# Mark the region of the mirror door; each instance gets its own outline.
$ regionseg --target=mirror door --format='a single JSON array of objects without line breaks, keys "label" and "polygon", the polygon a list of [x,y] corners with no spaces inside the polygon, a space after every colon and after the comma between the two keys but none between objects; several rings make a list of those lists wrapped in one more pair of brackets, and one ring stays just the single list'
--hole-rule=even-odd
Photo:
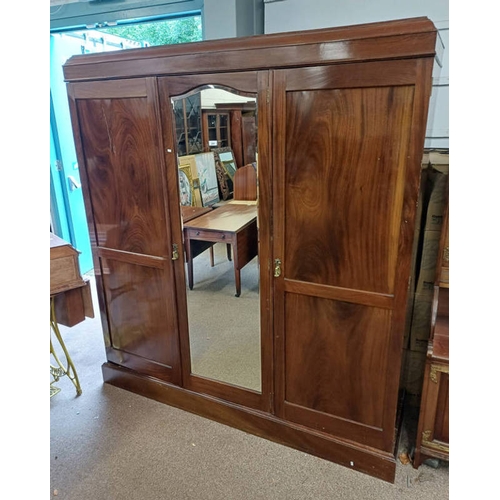
[{"label": "mirror door", "polygon": [[270,237],[269,216],[269,180],[263,185],[269,173],[268,107],[267,92],[267,74],[253,72],[237,75],[201,75],[197,77],[167,77],[159,79],[164,134],[166,143],[174,146],[166,158],[170,189],[176,177],[177,197],[172,196],[171,205],[176,204],[180,221],[172,221],[172,232],[180,238],[179,257],[176,276],[182,359],[183,384],[186,388],[248,406],[270,411],[272,342],[270,313],[269,244]]}]

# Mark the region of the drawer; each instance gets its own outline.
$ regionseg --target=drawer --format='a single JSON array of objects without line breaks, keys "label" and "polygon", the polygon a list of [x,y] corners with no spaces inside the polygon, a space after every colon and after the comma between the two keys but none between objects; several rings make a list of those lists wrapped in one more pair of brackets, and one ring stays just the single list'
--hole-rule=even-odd
[{"label": "drawer", "polygon": [[55,315],[57,323],[68,327],[72,327],[85,320],[85,317],[94,318],[94,313],[90,285],[90,281],[86,279],[83,286],[77,287],[58,294],[54,296]]},{"label": "drawer", "polygon": [[231,243],[233,234],[229,232],[219,231],[206,230],[186,227],[184,230],[186,232],[186,236],[190,238],[195,240],[197,239],[205,241],[220,242],[226,242]]}]

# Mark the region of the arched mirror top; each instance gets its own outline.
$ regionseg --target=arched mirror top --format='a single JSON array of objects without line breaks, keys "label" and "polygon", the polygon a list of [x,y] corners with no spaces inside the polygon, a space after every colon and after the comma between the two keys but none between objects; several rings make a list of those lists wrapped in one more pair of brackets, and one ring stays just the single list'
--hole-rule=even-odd
[{"label": "arched mirror top", "polygon": [[160,81],[160,90],[171,101],[177,144],[177,156],[182,156],[210,151],[216,148],[232,148],[237,168],[256,161],[257,145],[258,111],[257,72],[250,72],[241,74],[218,74],[196,75],[168,78]]},{"label": "arched mirror top", "polygon": [[196,75],[165,77],[165,82],[168,87],[168,92],[171,98],[180,99],[196,93],[206,89],[221,89],[236,95],[257,98],[258,86],[257,72],[244,72],[240,73],[201,74]]},{"label": "arched mirror top", "polygon": [[[258,151],[257,74],[251,72],[244,74],[199,75],[166,78],[159,83],[163,98],[171,100],[179,175],[179,189],[187,270],[186,309],[186,332],[189,343],[190,358],[184,362],[190,382],[229,400],[259,406],[262,393],[262,375],[260,319],[260,270],[258,257],[259,227],[257,223],[258,213],[257,157]],[[250,176],[247,169],[239,170],[246,166],[251,169]],[[235,294],[239,302],[233,301]]]},{"label": "arched mirror top", "polygon": [[214,107],[216,103],[219,104],[224,101],[231,102],[240,102],[244,103],[253,101],[256,102],[257,97],[257,93],[239,90],[224,85],[210,84],[205,84],[207,85],[198,86],[180,95],[171,95],[172,101],[189,97],[201,93],[202,99],[205,103],[205,107]]}]

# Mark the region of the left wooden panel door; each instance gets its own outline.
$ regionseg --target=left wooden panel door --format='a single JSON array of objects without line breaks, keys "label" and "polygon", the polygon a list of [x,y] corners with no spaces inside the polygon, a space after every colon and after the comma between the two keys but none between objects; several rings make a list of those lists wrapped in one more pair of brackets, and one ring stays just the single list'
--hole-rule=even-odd
[{"label": "left wooden panel door", "polygon": [[100,307],[108,361],[169,382],[180,383],[181,374],[174,278],[172,261],[174,244],[181,248],[181,242],[172,242],[170,227],[171,216],[179,219],[180,213],[170,214],[168,207],[171,189],[167,182],[159,116],[156,80],[151,78],[113,81],[70,83],[68,89],[76,147],[82,169],[82,178]]}]

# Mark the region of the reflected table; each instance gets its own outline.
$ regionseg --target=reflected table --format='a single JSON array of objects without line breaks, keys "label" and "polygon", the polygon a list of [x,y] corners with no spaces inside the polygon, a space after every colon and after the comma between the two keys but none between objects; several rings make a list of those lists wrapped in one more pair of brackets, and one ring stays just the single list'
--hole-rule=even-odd
[{"label": "reflected table", "polygon": [[193,290],[193,259],[203,251],[218,242],[226,243],[228,247],[228,257],[231,261],[231,248],[235,275],[236,297],[241,295],[241,279],[240,270],[258,254],[258,247],[257,208],[255,204],[226,204],[194,219],[184,223],[184,238],[188,275],[189,288]]}]

